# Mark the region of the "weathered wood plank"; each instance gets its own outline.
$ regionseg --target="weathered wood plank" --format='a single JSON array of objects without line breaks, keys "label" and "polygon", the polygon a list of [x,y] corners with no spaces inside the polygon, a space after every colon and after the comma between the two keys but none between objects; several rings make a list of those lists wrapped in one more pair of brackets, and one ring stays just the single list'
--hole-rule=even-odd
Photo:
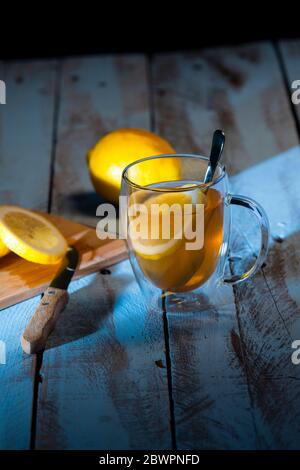
[{"label": "weathered wood plank", "polygon": [[[191,303],[186,305],[181,304],[176,307],[172,304],[172,299],[168,304],[168,321],[172,367],[173,394],[175,409],[176,435],[178,449],[249,449],[257,447],[254,418],[252,414],[247,381],[243,372],[244,363],[240,364],[234,353],[233,346],[241,348],[236,319],[234,315],[235,309],[231,288],[224,287],[219,293],[212,293],[206,290],[202,296],[196,295]],[[175,308],[182,311],[176,314]]]},{"label": "weathered wood plank", "polygon": [[[282,56],[284,68],[287,75],[289,89],[287,91],[290,97],[295,90],[296,89],[292,89],[292,82],[295,80],[300,80],[300,40],[299,39],[295,40],[290,40],[280,41],[278,44],[279,50]],[[295,105],[295,110],[298,117],[300,123],[300,104]]]},{"label": "weathered wood plank", "polygon": [[7,62],[2,65],[2,76],[6,83],[7,103],[0,106],[0,164],[1,168],[0,179],[0,203],[20,204],[24,207],[32,207],[43,210],[47,210],[48,202],[48,192],[50,177],[54,109],[55,97],[56,63],[52,61],[35,61],[31,62]]},{"label": "weathered wood plank", "polygon": [[207,155],[210,149],[212,131],[221,125],[227,136],[224,158],[228,172],[234,174],[250,166],[287,149],[294,145],[295,131],[293,126],[280,72],[272,46],[266,43],[237,47],[233,49],[228,48],[206,49],[200,52],[160,55],[155,58],[154,67],[154,95],[157,111],[155,115],[156,129],[173,143],[177,151],[194,152]]},{"label": "weathered wood plank", "polygon": [[[165,366],[163,325],[160,312],[146,312],[141,295],[135,282],[128,261],[112,269],[112,275],[97,275],[74,284],[71,289],[78,289],[71,297],[70,302],[45,352],[41,372],[43,379],[38,405],[37,438],[37,448],[45,449],[98,448],[106,449],[119,448],[167,448],[171,446],[167,376]],[[85,152],[104,132],[119,126],[149,127],[148,92],[145,60],[143,56],[108,57],[66,60],[63,65],[57,153],[55,167],[53,195],[53,209],[62,215],[94,223],[94,215],[98,201],[94,196],[85,166]]]},{"label": "weathered wood plank", "polygon": [[6,364],[0,364],[1,421],[0,428],[0,449],[28,449],[30,444],[31,421],[33,397],[33,388],[35,369],[35,357],[24,355],[20,343],[20,338],[31,316],[40,299],[35,298],[1,311],[0,324],[0,340],[5,343],[6,353]]},{"label": "weathered wood plank", "polygon": [[63,60],[60,99],[60,110],[58,126],[55,165],[55,176],[53,189],[52,210],[80,222],[95,226],[96,222],[96,209],[101,200],[95,193],[89,177],[86,162],[87,151],[106,133],[119,127],[136,127],[149,128],[150,122],[148,107],[148,93],[145,86],[146,80],[146,62],[142,56],[133,55],[131,56],[109,56],[71,59]]},{"label": "weathered wood plank", "polygon": [[[281,391],[288,385],[294,389],[292,396],[299,394],[298,385],[284,370],[285,360],[290,351],[289,344],[290,338],[275,300],[262,273],[245,286],[235,288],[234,292],[221,288],[218,295],[222,302],[215,305],[209,293],[205,302],[202,298],[196,310],[189,306],[189,321],[183,325],[184,313],[178,316],[169,308],[168,318],[173,376],[173,390],[178,447],[219,448],[280,448],[284,446],[292,447],[300,435],[289,399],[278,404],[279,396],[273,382],[279,381]],[[153,74],[154,78],[156,111],[155,116],[156,130],[170,140],[178,151],[208,153],[212,133],[215,128],[223,128],[227,135],[225,162],[228,170],[235,174],[297,144],[297,137],[275,54],[270,44],[255,44],[233,48],[212,49],[192,54],[169,54],[155,57]],[[282,359],[281,369],[282,378],[277,372],[271,380],[264,372],[263,364],[275,362],[279,366]],[[256,356],[249,354],[249,346],[255,346]],[[296,433],[292,441],[289,426]],[[249,247],[244,247],[244,255],[249,255]],[[269,318],[274,332],[271,336]],[[260,318],[258,322],[252,322],[253,317]],[[257,376],[264,379],[261,383],[256,380]],[[255,180],[251,183],[256,187],[259,183]],[[250,185],[244,185],[246,193]],[[278,344],[285,344],[281,350]],[[260,201],[265,204],[266,197]],[[278,343],[275,338],[281,337]]]},{"label": "weathered wood plank", "polygon": [[[0,76],[6,83],[7,103],[0,106],[0,202],[19,204],[23,206],[47,209],[49,188],[53,122],[55,95],[56,65],[54,61],[23,62],[3,63],[0,67]],[[24,355],[20,345],[20,336],[40,299],[36,298],[5,310],[1,311],[0,324],[0,340],[5,342],[7,355],[5,365],[0,365],[1,385],[0,449],[28,449],[30,445],[34,377],[37,359]]]},{"label": "weathered wood plank", "polygon": [[[289,150],[245,171],[233,178],[232,186],[236,192],[244,191],[252,197],[260,200],[266,209],[270,220],[271,232],[271,246],[269,255],[263,271],[256,276],[244,286],[235,287],[235,291],[245,356],[247,357],[247,371],[250,378],[252,396],[257,408],[261,426],[265,428],[263,444],[267,448],[298,449],[300,440],[299,407],[299,390],[300,368],[294,365],[291,360],[293,350],[291,346],[293,341],[300,338],[300,298],[295,283],[300,273],[299,209],[300,205],[300,190],[298,182],[298,176],[300,169],[300,151],[298,146]],[[283,178],[286,168],[294,169]],[[240,262],[236,266],[236,270],[241,269]],[[254,242],[254,236],[249,241]]]},{"label": "weathered wood plank", "polygon": [[[300,368],[291,363],[292,345],[293,340],[300,338],[300,297],[296,286],[300,271],[300,257],[299,218],[300,196],[298,176],[300,168],[300,153],[296,135],[290,144],[291,149],[287,152],[276,154],[259,166],[251,168],[239,175],[232,182],[235,190],[240,191],[242,187],[251,196],[261,201],[268,213],[271,227],[271,247],[268,259],[261,275],[254,278],[248,287],[235,289],[240,307],[239,315],[242,320],[243,335],[245,339],[245,348],[249,364],[249,371],[255,384],[253,388],[253,398],[259,405],[262,420],[269,428],[269,435],[274,434],[274,441],[270,440],[265,443],[270,447],[298,449],[300,440],[299,411],[299,390]],[[297,76],[299,70],[299,41],[284,41],[279,44],[284,66],[287,73],[289,85]],[[265,283],[279,315],[271,315],[271,310],[261,294],[260,285]],[[295,126],[290,118],[284,125],[274,131],[282,133]],[[286,91],[288,98],[291,94],[290,85]],[[296,106],[296,111],[299,117],[299,111]]]},{"label": "weathered wood plank", "polygon": [[[49,342],[48,348],[44,355],[42,374],[43,382],[41,386],[38,410],[37,448],[46,449],[114,449],[148,449],[171,448],[168,409],[168,400],[161,312],[147,313],[127,260],[110,269],[111,275],[94,275],[72,283],[70,302]],[[159,367],[161,361],[163,367]]]}]

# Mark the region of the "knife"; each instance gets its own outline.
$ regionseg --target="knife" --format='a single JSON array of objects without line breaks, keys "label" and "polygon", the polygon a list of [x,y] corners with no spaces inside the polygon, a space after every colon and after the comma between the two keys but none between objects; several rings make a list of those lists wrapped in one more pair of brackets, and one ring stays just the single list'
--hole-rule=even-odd
[{"label": "knife", "polygon": [[32,318],[26,328],[21,338],[21,345],[25,353],[32,354],[44,349],[48,337],[53,329],[61,311],[63,310],[68,302],[69,297],[67,289],[75,271],[79,258],[78,250],[74,247],[69,247],[65,257],[57,273],[49,286],[44,293],[40,303]]}]

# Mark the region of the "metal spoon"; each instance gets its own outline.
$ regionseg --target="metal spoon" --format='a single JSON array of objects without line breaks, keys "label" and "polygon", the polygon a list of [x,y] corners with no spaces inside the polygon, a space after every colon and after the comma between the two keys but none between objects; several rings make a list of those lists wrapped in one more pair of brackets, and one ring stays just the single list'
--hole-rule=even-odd
[{"label": "metal spoon", "polygon": [[209,162],[204,179],[204,183],[208,183],[212,181],[213,181],[214,174],[217,167],[219,161],[221,157],[225,142],[225,135],[223,131],[221,130],[216,130],[213,135],[211,150],[209,161]]}]

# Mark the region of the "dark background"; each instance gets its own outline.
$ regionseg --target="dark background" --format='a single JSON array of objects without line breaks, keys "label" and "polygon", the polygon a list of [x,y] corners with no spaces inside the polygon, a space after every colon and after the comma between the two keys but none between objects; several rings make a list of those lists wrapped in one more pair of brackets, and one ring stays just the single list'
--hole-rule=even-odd
[{"label": "dark background", "polygon": [[124,4],[88,3],[74,3],[73,8],[63,8],[64,4],[42,3],[29,11],[28,5],[22,7],[11,5],[8,13],[0,5],[0,59],[30,58],[125,52],[145,52],[150,54],[159,51],[190,50],[213,46],[228,45],[264,40],[277,40],[283,38],[294,38],[300,36],[300,8],[280,4],[280,8],[270,4],[264,11],[261,4],[240,3],[230,7],[226,5],[221,7],[216,3],[173,3],[168,6],[161,1],[161,5],[153,3]]}]

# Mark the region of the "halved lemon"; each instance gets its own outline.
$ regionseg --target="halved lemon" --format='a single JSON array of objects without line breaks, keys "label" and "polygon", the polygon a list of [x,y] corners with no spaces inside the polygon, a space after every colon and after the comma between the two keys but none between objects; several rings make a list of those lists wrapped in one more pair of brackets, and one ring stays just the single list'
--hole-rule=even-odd
[{"label": "halved lemon", "polygon": [[0,208],[0,238],[6,247],[21,257],[29,261],[42,264],[54,264],[60,261],[65,254],[68,247],[66,241],[62,235],[54,225],[40,215],[28,210],[16,206],[2,205]]},{"label": "halved lemon", "polygon": [[1,239],[0,240],[0,258],[4,256],[10,252],[9,248],[3,243]]}]

